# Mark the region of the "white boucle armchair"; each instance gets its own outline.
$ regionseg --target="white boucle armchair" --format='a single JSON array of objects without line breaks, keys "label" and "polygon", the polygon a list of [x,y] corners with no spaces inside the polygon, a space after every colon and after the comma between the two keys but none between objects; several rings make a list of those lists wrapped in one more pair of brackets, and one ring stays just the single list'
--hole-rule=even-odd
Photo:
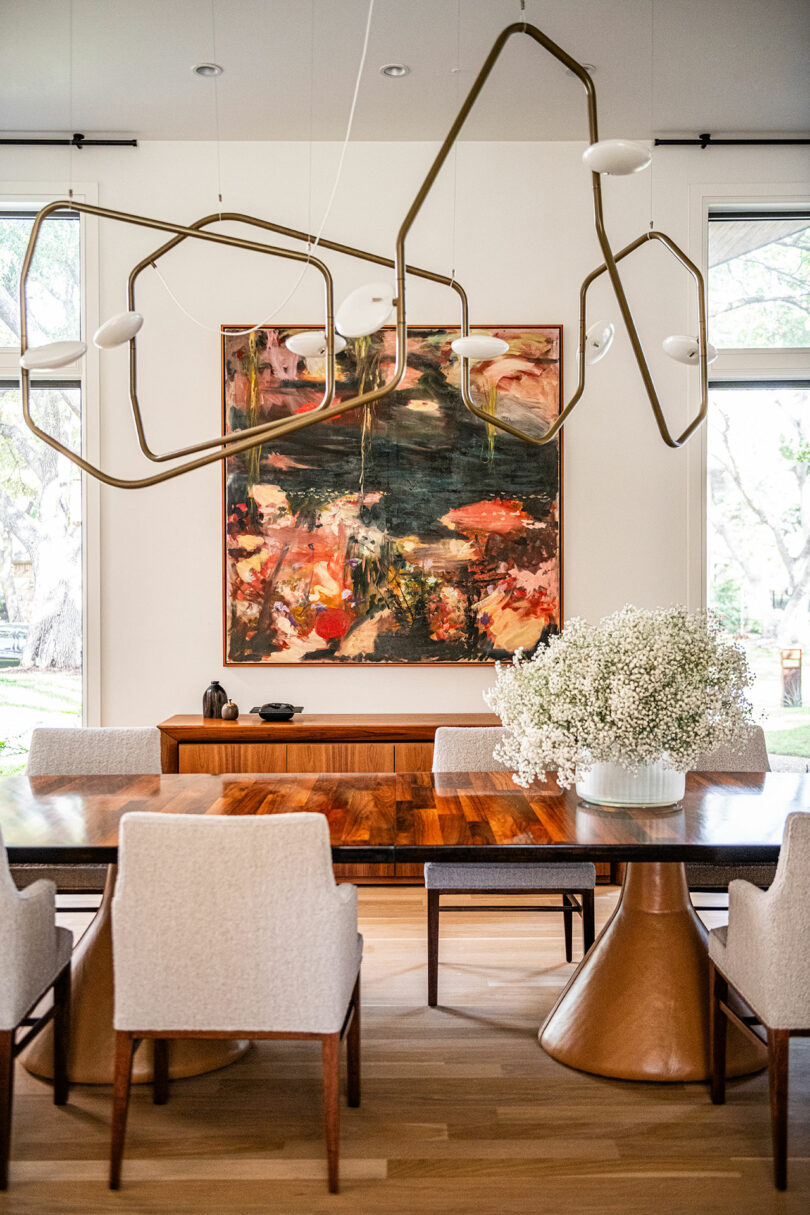
[{"label": "white boucle armchair", "polygon": [[737,879],[729,885],[729,925],[711,930],[709,937],[712,990],[712,1102],[722,1104],[725,1099],[725,1050],[728,1019],[750,1034],[754,1031],[744,1024],[729,1005],[729,988],[734,988],[765,1031],[768,1049],[775,1182],[778,1189],[786,1189],[787,1177],[788,1073],[789,1041],[792,1036],[810,1036],[810,898],[807,893],[810,870],[810,813],[793,813],[788,816],[774,882],[767,891]]},{"label": "white boucle armchair", "polygon": [[348,1102],[357,1107],[360,1099],[360,967],[363,942],[357,931],[357,888],[334,882],[327,820],[316,813],[231,817],[128,813],[120,822],[118,879],[112,907],[116,1053],[110,1187],[119,1187],[134,1040],[146,1037],[155,1039],[155,1103],[165,1102],[168,1090],[167,1040],[174,1038],[314,1038],[322,1040],[329,1188],[338,1191],[338,1125],[339,1043],[345,1034],[348,1042]]},{"label": "white boucle armchair", "polygon": [[[71,932],[55,926],[55,888],[52,882],[39,881],[19,892],[11,877],[2,837],[0,833],[0,1190],[7,1189],[13,1090],[14,1058],[51,1018],[54,1022],[54,1103],[65,1104],[68,1095],[67,1054],[69,1028]],[[50,988],[54,989],[53,1005],[38,1019],[30,1019],[30,1013]],[[24,1025],[28,1031],[17,1042],[16,1033]]]}]

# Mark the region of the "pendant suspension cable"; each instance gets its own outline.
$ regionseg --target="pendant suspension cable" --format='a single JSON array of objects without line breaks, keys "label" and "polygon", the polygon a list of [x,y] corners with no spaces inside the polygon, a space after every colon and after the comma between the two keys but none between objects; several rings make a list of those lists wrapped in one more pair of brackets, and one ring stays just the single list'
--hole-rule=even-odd
[{"label": "pendant suspension cable", "polygon": [[[308,115],[308,164],[307,179],[308,183],[307,222],[306,229],[308,234],[313,231],[312,213],[313,191],[313,154],[314,120],[313,116],[314,106],[314,73],[315,65],[314,61],[315,45],[315,17],[314,10],[315,0],[310,0],[309,76]],[[307,239],[307,246],[308,253],[311,248],[311,240]]]},{"label": "pendant suspension cable", "polygon": [[[654,93],[655,71],[655,0],[650,0],[650,87],[649,122],[650,138],[655,128],[654,123]],[[654,210],[653,175],[655,164],[655,159],[653,156],[650,163],[649,182],[650,215],[649,222],[649,232],[654,231]]]},{"label": "pendant suspension cable", "polygon": [[[363,44],[346,131],[330,196],[319,227],[311,246],[308,243],[308,252],[300,273],[287,294],[276,307],[254,326],[238,330],[229,330],[229,333],[237,336],[248,335],[264,327],[282,311],[297,292],[309,268],[311,256],[318,246],[333,206],[342,174],[346,152],[351,135],[361,81],[365,65],[375,0],[369,0],[368,10]],[[158,278],[175,304],[187,318],[204,331],[221,335],[221,326],[212,326],[196,318],[179,300],[156,265],[151,263]]]},{"label": "pendant suspension cable", "polygon": [[[453,151],[452,196],[451,205],[451,282],[456,282],[456,243],[457,201],[457,175],[458,143],[455,143]],[[456,25],[456,44],[455,67],[451,70],[455,75],[455,107],[457,112],[459,106],[459,102],[461,67],[460,45],[461,41],[461,8],[462,0],[457,0]]]},{"label": "pendant suspension cable", "polygon": [[[70,0],[68,19],[69,26],[68,31],[68,109],[69,129],[73,129],[73,34],[74,12],[74,1]],[[68,196],[71,201],[74,197],[73,182],[73,143],[71,140],[68,145]]]},{"label": "pendant suspension cable", "polygon": [[[213,86],[216,160],[216,186],[220,217],[223,206],[221,158],[221,139],[219,93],[219,75],[215,74],[213,78]],[[218,63],[216,37],[216,21],[215,6],[216,0],[210,0],[212,62]]]},{"label": "pendant suspension cable", "polygon": [[375,0],[369,0],[369,4],[361,56],[356,78],[346,131],[342,146],[335,177],[329,198],[314,244],[317,246],[323,233],[335,199],[341,178],[345,157],[351,135],[359,93],[360,86],[366,60]]}]

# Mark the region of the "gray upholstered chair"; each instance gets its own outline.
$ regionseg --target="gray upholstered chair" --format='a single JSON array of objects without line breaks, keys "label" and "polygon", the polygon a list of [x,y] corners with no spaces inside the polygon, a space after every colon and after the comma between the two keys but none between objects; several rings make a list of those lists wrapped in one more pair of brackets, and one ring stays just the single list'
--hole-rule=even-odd
[{"label": "gray upholstered chair", "polygon": [[[33,731],[26,770],[27,776],[74,775],[156,774],[161,773],[160,732],[155,727],[100,727],[96,728],[38,728]],[[103,865],[74,866],[42,865],[13,865],[12,875],[17,886],[21,889],[42,878],[53,881],[60,893],[102,893],[108,869]],[[75,907],[65,910],[82,911],[95,909]]]},{"label": "gray upholstered chair", "polygon": [[229,817],[131,813],[123,816],[119,839],[119,872],[112,908],[116,1043],[110,1188],[119,1188],[134,1040],[151,1037],[155,1045],[155,1103],[164,1103],[168,1094],[168,1040],[175,1038],[309,1038],[322,1042],[329,1190],[338,1191],[338,1129],[339,1047],[344,1035],[348,1042],[348,1104],[360,1104],[360,971],[363,938],[357,932],[357,888],[334,883],[328,823],[319,813]]},{"label": "gray upholstered chair", "polygon": [[[67,1058],[70,994],[70,964],[72,935],[67,929],[55,927],[55,889],[53,883],[40,881],[19,892],[11,877],[3,841],[0,834],[0,1190],[7,1189],[13,1090],[14,1058],[51,1018],[54,1022],[54,1103],[65,1104],[68,1094]],[[39,1018],[31,1018],[32,1010],[52,987],[54,994],[52,1006]],[[27,1029],[19,1041],[15,1037],[20,1026]]]},{"label": "gray upholstered chair", "polygon": [[775,1184],[779,1190],[787,1186],[788,1088],[789,1041],[792,1036],[810,1037],[810,899],[806,890],[810,865],[810,813],[793,813],[788,816],[775,879],[767,892],[745,881],[733,881],[729,888],[729,925],[710,930],[709,947],[712,988],[712,1102],[722,1104],[725,1099],[725,1046],[728,1019],[754,1037],[759,1035],[729,1007],[729,987],[733,989],[755,1014],[754,1022],[763,1027],[768,1049]]},{"label": "gray upholstered chair", "polygon": [[[428,904],[427,925],[428,960],[428,1006],[436,1006],[438,995],[439,915],[443,911],[517,910],[522,911],[563,912],[566,960],[571,962],[573,947],[573,916],[575,912],[582,916],[584,952],[588,951],[594,940],[594,908],[595,866],[589,863],[469,864],[428,862],[424,870]],[[433,772],[465,772],[507,770],[506,765],[493,758],[493,749],[504,733],[501,727],[483,727],[469,728],[441,727],[436,730],[433,763]],[[442,894],[561,894],[561,906],[509,906],[482,904],[442,907],[440,901]]]},{"label": "gray upholstered chair", "polygon": [[[762,888],[767,888],[775,878],[776,866],[771,864],[729,865],[698,862],[687,862],[686,867],[687,884],[690,891],[721,893],[727,891],[731,880],[742,879]],[[766,772],[771,771],[764,732],[760,726],[750,726],[746,745],[743,751],[733,751],[726,746],[722,746],[703,756],[695,767],[699,771],[740,772]],[[716,905],[695,905],[697,910],[718,910]]]}]

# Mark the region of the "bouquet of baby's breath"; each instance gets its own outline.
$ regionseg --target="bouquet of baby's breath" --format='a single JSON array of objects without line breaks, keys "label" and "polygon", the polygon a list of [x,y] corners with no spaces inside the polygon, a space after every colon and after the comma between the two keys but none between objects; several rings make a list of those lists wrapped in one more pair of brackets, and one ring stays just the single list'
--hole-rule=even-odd
[{"label": "bouquet of baby's breath", "polygon": [[684,771],[695,766],[700,756],[722,744],[742,749],[753,714],[745,692],[753,681],[743,650],[722,636],[717,620],[703,612],[691,613],[682,607],[644,611],[628,606],[593,626],[574,618],[529,660],[518,651],[511,666],[496,665],[496,686],[483,695],[507,728],[494,756],[513,768],[517,782],[525,786],[552,769],[564,788],[596,762],[617,763],[634,772],[642,765],[663,760],[667,767]]}]

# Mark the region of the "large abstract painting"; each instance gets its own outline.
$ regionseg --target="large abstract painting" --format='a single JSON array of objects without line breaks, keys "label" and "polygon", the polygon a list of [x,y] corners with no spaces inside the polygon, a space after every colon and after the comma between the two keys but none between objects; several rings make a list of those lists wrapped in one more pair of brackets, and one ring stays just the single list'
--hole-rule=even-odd
[{"label": "large abstract painting", "polygon": [[[450,346],[457,329],[409,328],[407,371],[399,389],[380,401],[227,460],[225,467],[225,660],[226,664],[371,663],[479,663],[508,658],[518,647],[530,653],[561,623],[561,455],[559,441],[533,447],[481,422],[464,408],[459,392],[460,363]],[[223,331],[223,400],[227,429],[234,431],[315,408],[323,392],[324,360],[296,357],[283,344],[291,329],[273,326],[248,334]],[[473,396],[482,408],[543,433],[560,410],[561,330],[559,326],[488,328],[510,344],[503,357],[472,364]],[[395,359],[392,329],[351,341],[338,357],[338,396],[345,399],[390,378]]]}]

